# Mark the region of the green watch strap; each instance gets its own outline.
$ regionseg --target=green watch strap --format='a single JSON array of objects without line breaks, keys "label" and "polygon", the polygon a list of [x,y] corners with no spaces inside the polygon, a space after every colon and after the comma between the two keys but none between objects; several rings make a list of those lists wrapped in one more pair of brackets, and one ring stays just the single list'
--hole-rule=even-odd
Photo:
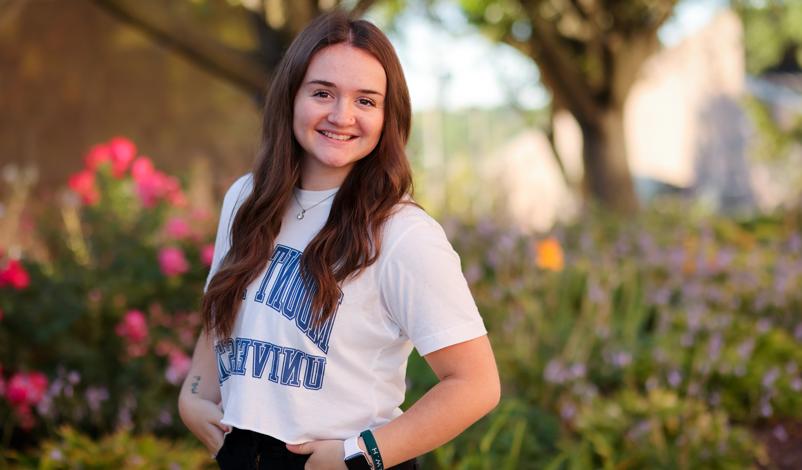
[{"label": "green watch strap", "polygon": [[384,470],[383,464],[380,452],[378,446],[371,430],[364,430],[360,435],[365,443],[367,451],[371,458],[373,462],[374,466],[373,465],[374,470]]}]

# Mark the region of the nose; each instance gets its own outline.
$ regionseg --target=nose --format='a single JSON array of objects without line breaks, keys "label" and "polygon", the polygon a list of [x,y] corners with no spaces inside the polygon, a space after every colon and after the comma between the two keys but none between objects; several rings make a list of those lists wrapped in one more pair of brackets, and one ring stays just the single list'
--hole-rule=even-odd
[{"label": "nose", "polygon": [[327,118],[329,122],[337,126],[344,127],[352,125],[355,123],[355,116],[350,104],[343,100],[337,102],[330,112]]}]

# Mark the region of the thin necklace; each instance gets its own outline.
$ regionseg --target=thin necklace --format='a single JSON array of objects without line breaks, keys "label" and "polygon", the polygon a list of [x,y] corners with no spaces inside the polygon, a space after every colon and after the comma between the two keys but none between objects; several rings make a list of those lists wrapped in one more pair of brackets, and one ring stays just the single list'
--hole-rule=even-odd
[{"label": "thin necklace", "polygon": [[307,208],[304,208],[298,199],[294,190],[293,195],[297,203],[301,210],[296,216],[297,220],[302,220],[304,217],[306,212],[314,208],[322,203],[327,200],[333,197],[337,192],[333,193],[320,201],[311,206]]}]

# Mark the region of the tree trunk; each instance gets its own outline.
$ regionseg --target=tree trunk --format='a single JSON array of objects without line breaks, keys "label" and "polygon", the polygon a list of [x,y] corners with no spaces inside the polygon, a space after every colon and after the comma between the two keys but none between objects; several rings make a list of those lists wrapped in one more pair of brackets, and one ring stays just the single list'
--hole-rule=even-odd
[{"label": "tree trunk", "polygon": [[638,208],[638,202],[635,194],[633,182],[627,160],[627,154],[623,115],[623,110],[618,108],[604,109],[599,115],[599,118],[592,121],[579,121],[583,136],[584,186],[591,195],[605,206],[622,213],[635,213]]}]

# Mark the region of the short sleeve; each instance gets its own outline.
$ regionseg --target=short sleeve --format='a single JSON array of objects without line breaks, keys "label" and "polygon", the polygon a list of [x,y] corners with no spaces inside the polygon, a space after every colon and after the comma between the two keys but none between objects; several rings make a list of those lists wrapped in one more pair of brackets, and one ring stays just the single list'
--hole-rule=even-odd
[{"label": "short sleeve", "polygon": [[452,247],[440,225],[427,215],[423,214],[403,221],[399,234],[391,239],[380,268],[379,279],[382,301],[393,320],[407,336],[422,356],[442,348],[482,336],[487,333],[485,327],[461,270],[459,257]]},{"label": "short sleeve", "polygon": [[208,288],[208,286],[212,279],[219,269],[221,263],[231,246],[231,226],[236,212],[251,190],[252,185],[251,174],[246,174],[235,181],[227,191],[222,206],[214,246],[213,258],[204,288],[204,293]]}]

